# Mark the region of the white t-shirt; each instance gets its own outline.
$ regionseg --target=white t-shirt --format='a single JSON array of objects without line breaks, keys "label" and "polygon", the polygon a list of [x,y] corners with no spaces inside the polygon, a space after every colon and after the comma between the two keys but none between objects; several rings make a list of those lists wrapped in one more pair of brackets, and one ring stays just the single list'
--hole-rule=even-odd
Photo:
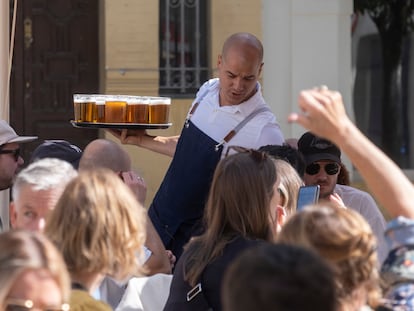
[{"label": "white t-shirt", "polygon": [[[276,145],[280,145],[284,143],[284,138],[279,125],[274,114],[270,110],[264,99],[261,93],[261,88],[259,82],[257,85],[257,92],[248,100],[238,105],[224,106],[219,106],[219,91],[220,89],[219,80],[216,78],[205,82],[198,92],[193,104],[201,100],[201,101],[190,120],[202,131],[217,142],[221,142],[226,135],[251,113],[255,110],[262,107],[267,107],[269,110],[258,114],[251,120],[229,141],[228,146],[234,145],[257,149],[262,146],[271,144]],[[223,148],[224,155],[227,148]]]},{"label": "white t-shirt", "polygon": [[340,196],[346,206],[362,215],[369,224],[371,228],[377,239],[378,245],[378,258],[380,263],[382,263],[386,257],[388,252],[388,248],[385,240],[384,233],[386,223],[384,218],[375,201],[372,196],[368,193],[353,187],[342,185],[337,184],[334,191]]}]

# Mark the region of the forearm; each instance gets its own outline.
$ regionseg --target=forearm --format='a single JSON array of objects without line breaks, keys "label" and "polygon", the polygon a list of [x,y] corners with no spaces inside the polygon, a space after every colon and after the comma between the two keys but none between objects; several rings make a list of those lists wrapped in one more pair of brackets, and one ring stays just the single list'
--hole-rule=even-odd
[{"label": "forearm", "polygon": [[168,137],[158,136],[144,135],[139,146],[146,149],[162,154],[172,157],[174,155],[179,136],[174,136]]},{"label": "forearm", "polygon": [[414,199],[414,186],[397,165],[367,138],[360,131],[355,125],[349,123],[343,131],[338,133],[337,137],[335,137],[335,142],[351,160],[380,204],[386,208],[391,215],[395,217],[401,215],[410,218],[414,218],[414,208],[412,203]]}]

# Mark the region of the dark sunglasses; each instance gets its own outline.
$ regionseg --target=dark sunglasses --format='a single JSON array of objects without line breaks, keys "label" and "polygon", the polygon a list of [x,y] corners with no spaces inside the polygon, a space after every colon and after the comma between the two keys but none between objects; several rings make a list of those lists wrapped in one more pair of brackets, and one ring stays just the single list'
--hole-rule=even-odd
[{"label": "dark sunglasses", "polygon": [[[334,175],[338,173],[340,168],[338,164],[336,163],[329,163],[325,165],[324,164],[324,169],[327,174],[330,175]],[[308,165],[305,170],[308,175],[314,175],[318,174],[321,168],[321,165],[317,163],[313,163],[309,165]]]},{"label": "dark sunglasses", "polygon": [[261,162],[265,160],[268,157],[266,153],[253,149],[251,149],[239,146],[229,146],[227,149],[225,156],[226,157],[228,156],[230,151],[232,150],[236,152],[237,153],[249,153],[257,162]]},{"label": "dark sunglasses", "polygon": [[0,154],[11,154],[14,158],[16,162],[18,161],[20,154],[20,150],[18,147],[17,149],[11,150],[0,150]]},{"label": "dark sunglasses", "polygon": [[[5,311],[29,311],[33,309],[35,307],[33,302],[30,300],[25,300],[9,298],[4,302],[6,306]],[[69,311],[71,307],[67,304],[63,304],[59,306],[52,306],[43,308],[40,310],[47,311]]]}]

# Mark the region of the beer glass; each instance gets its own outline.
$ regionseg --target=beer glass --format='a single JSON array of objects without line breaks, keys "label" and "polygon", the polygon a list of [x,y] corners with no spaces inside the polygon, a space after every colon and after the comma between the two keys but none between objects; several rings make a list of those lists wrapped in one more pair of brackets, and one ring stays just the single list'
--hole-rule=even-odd
[{"label": "beer glass", "polygon": [[95,105],[95,120],[93,121],[100,123],[104,123],[105,121],[105,95],[99,94],[92,96],[94,97]]},{"label": "beer glass", "polygon": [[150,97],[149,102],[149,123],[152,124],[164,124],[168,123],[170,106],[171,102],[171,98],[165,97]]},{"label": "beer glass", "polygon": [[148,101],[149,103],[148,97],[140,96],[128,96],[127,99],[127,122],[130,123],[137,123],[148,124],[149,122],[149,108]]},{"label": "beer glass", "polygon": [[95,103],[90,95],[84,94],[74,94],[73,96],[74,108],[74,118],[75,122],[93,122],[95,118]]},{"label": "beer glass", "polygon": [[108,123],[125,123],[126,121],[127,100],[125,96],[119,95],[108,95],[106,96],[105,97],[105,122]]}]

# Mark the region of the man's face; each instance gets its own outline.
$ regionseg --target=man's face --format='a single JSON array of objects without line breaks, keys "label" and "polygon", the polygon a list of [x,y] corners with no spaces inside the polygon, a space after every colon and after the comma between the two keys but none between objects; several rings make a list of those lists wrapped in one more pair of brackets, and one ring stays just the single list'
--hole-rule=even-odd
[{"label": "man's face", "polygon": [[263,65],[255,52],[253,51],[241,53],[237,48],[232,48],[227,51],[226,55],[220,55],[218,59],[218,74],[220,81],[220,106],[237,105],[250,98],[256,91],[256,85]]},{"label": "man's face", "polygon": [[54,209],[59,198],[63,191],[63,188],[57,188],[45,190],[39,190],[37,191],[33,190],[32,185],[24,185],[20,190],[18,198],[14,198],[14,201],[10,203],[10,220],[12,228],[17,229],[25,229],[27,230],[43,232],[48,214]]},{"label": "man's face", "polygon": [[[305,171],[304,178],[305,185],[320,185],[320,198],[326,198],[333,193],[337,180],[340,170],[339,164],[333,161],[325,160],[314,162],[307,166]],[[319,165],[319,169],[317,171],[317,165]],[[313,172],[315,174],[309,174]]]},{"label": "man's face", "polygon": [[[0,153],[0,190],[4,190],[10,188],[13,182],[13,180],[19,169],[24,163],[23,157],[19,156],[18,155],[17,160],[13,154],[14,153]],[[8,143],[3,146],[0,150],[7,151],[13,151],[19,149],[19,144],[15,143]]]}]

